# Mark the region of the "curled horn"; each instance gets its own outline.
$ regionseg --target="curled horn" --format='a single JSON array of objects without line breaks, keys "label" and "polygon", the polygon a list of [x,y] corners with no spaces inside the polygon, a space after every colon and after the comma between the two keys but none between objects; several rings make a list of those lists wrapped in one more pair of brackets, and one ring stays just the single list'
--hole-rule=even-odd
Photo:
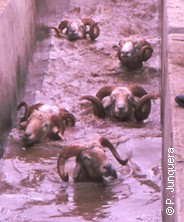
[{"label": "curled horn", "polygon": [[107,147],[109,148],[113,155],[116,159],[121,165],[126,165],[128,161],[128,159],[124,160],[123,161],[117,152],[114,146],[107,138],[103,137],[101,137],[100,140],[99,140],[102,146]]},{"label": "curled horn", "polygon": [[144,43],[144,44],[140,49],[139,55],[142,61],[147,61],[152,55],[153,49],[149,43],[147,42]]},{"label": "curled horn", "polygon": [[92,102],[93,107],[94,111],[94,114],[99,117],[101,118],[105,118],[105,110],[101,101],[98,97],[87,95],[88,96],[84,96],[79,99],[81,100],[85,100],[83,99],[88,100],[91,102]]},{"label": "curled horn", "polygon": [[138,102],[137,103],[135,109],[135,116],[138,121],[141,121],[145,119],[149,116],[151,109],[151,99],[157,99],[158,97],[158,95],[156,94],[147,94],[143,96],[142,96]]},{"label": "curled horn", "polygon": [[56,34],[57,37],[60,37],[61,36],[61,32],[60,29],[52,26],[50,27],[49,28],[54,30]]},{"label": "curled horn", "polygon": [[83,20],[82,18],[82,21],[86,27],[88,25],[91,27],[94,23],[95,25],[95,21],[92,19],[88,18],[84,18]]},{"label": "curled horn", "polygon": [[17,111],[18,111],[22,108],[20,107],[24,107],[25,109],[24,115],[21,119],[20,122],[26,121],[35,109],[39,109],[39,107],[43,105],[42,103],[38,103],[31,106],[27,106],[29,105],[24,101],[22,101],[17,107]]},{"label": "curled horn", "polygon": [[130,87],[130,90],[134,96],[141,98],[143,96],[147,94],[147,91],[143,88],[142,87],[137,85],[134,85]]},{"label": "curled horn", "polygon": [[86,32],[89,33],[90,39],[93,41],[98,37],[100,33],[100,29],[99,28],[98,23],[93,20],[89,18],[84,18],[86,19],[82,19],[82,21],[86,27],[88,24],[90,27],[89,31]]},{"label": "curled horn", "polygon": [[111,93],[115,88],[114,86],[106,86],[104,87],[103,87],[97,92],[96,97],[97,97],[101,100],[105,97],[110,95]]},{"label": "curled horn", "polygon": [[62,34],[62,32],[66,27],[67,29],[67,27],[69,23],[69,21],[68,20],[64,20],[59,24],[58,28]]},{"label": "curled horn", "polygon": [[62,120],[66,123],[66,126],[73,126],[71,127],[75,126],[76,120],[76,119],[73,114],[69,113],[68,111],[64,109],[60,109],[60,115],[59,115]]},{"label": "curled horn", "polygon": [[145,119],[149,116],[151,109],[151,99],[157,99],[158,97],[158,95],[156,94],[148,94],[142,87],[138,86],[134,86],[130,88],[132,89],[131,90],[133,95],[140,98],[139,100],[135,105],[135,119],[136,117],[137,121],[141,121]]},{"label": "curled horn", "polygon": [[100,29],[99,28],[98,23],[94,23],[90,28],[89,35],[91,40],[93,41],[98,37],[100,33]]},{"label": "curled horn", "polygon": [[68,182],[69,178],[68,173],[65,173],[65,163],[69,158],[74,157],[80,155],[80,154],[84,148],[85,147],[77,145],[73,145],[71,146],[64,146],[58,158],[57,165],[57,169],[60,177],[63,181]]},{"label": "curled horn", "polygon": [[25,110],[24,111],[24,115],[21,119],[20,122],[26,121],[28,117],[29,108],[28,104],[24,101],[23,101],[20,103],[19,104],[17,107],[17,111],[19,111],[23,106]]},{"label": "curled horn", "polygon": [[73,126],[71,127],[75,126],[76,120],[73,114],[69,113],[67,113],[63,115],[62,118],[66,123],[66,126]]}]

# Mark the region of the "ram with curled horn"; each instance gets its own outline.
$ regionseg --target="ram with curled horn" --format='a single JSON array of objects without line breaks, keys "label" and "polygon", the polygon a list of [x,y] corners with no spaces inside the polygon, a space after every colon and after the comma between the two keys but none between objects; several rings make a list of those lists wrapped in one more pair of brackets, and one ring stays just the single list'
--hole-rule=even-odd
[{"label": "ram with curled horn", "polygon": [[144,90],[141,86],[135,85],[130,87],[107,86],[102,87],[97,93],[96,96],[87,95],[80,98],[80,100],[87,100],[91,102],[93,107],[93,111],[95,115],[101,118],[105,118],[106,116],[117,119],[121,121],[131,120],[135,121],[142,121],[148,117],[150,113],[151,109],[151,99],[157,99],[159,95],[157,94],[153,94],[147,93],[145,89]]},{"label": "ram with curled horn", "polygon": [[69,158],[74,157],[76,157],[76,163],[75,167],[73,171],[73,176],[74,182],[88,181],[95,182],[104,182],[106,181],[106,177],[117,178],[117,173],[116,171],[108,159],[102,147],[106,147],[110,149],[111,152],[117,161],[122,165],[126,165],[128,161],[128,159],[121,159],[115,148],[111,142],[107,139],[103,137],[101,137],[98,143],[90,144],[89,146],[87,145],[69,145],[61,147],[63,148],[58,158],[57,165],[58,172],[60,177],[63,181],[67,182],[69,179],[68,173],[65,172],[65,164]]},{"label": "ram with curled horn", "polygon": [[113,48],[113,49],[117,51],[117,56],[121,63],[123,67],[124,67],[129,70],[135,70],[140,68],[143,66],[143,62],[144,62],[150,59],[152,55],[153,51],[153,49],[150,43],[149,43],[145,40],[141,40],[136,42],[132,41],[128,41],[124,43],[121,40],[118,45],[114,45]]},{"label": "ram with curled horn", "polygon": [[99,36],[100,32],[99,26],[97,22],[90,18],[85,18],[83,19],[69,20],[65,20],[61,21],[58,27],[58,28],[51,26],[50,28],[54,30],[55,30],[56,34],[57,37],[61,37],[63,33],[67,38],[68,40],[72,41],[80,39],[86,39],[89,34],[89,38],[93,41]]},{"label": "ram with curled horn", "polygon": [[52,106],[47,104],[38,103],[30,106],[25,102],[23,101],[18,105],[17,110],[19,111],[23,106],[24,108],[24,113],[22,117],[20,119],[19,124],[20,128],[25,131],[24,132],[23,141],[25,145],[31,145],[35,143],[41,142],[45,140],[62,140],[63,135],[66,128],[71,126],[75,126],[76,119],[75,119],[74,115],[65,109],[60,108],[56,106]]}]

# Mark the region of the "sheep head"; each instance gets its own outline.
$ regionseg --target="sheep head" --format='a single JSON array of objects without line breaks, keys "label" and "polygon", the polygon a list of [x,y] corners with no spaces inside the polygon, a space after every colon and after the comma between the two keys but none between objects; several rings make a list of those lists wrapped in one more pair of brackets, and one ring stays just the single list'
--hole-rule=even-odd
[{"label": "sheep head", "polygon": [[[83,19],[69,20],[65,20],[61,21],[58,27],[59,28],[53,27],[49,27],[53,29],[54,29],[58,37],[60,37],[61,33],[63,33],[67,36],[68,40],[72,41],[80,39],[86,39],[86,38],[89,33],[89,36],[92,41],[96,39],[99,35],[100,31],[98,24],[91,19],[89,18],[85,18]],[[89,29],[88,27],[89,25]]]},{"label": "sheep head", "polygon": [[127,88],[125,87],[105,86],[100,89],[97,93],[95,97],[93,96],[85,96],[81,97],[81,100],[85,99],[91,101],[94,109],[94,114],[101,118],[105,118],[106,115],[113,118],[116,118],[122,121],[129,118],[132,112],[132,107],[133,99],[131,91]]},{"label": "sheep head", "polygon": [[91,101],[93,106],[94,112],[94,114],[101,118],[105,118],[106,115],[110,117],[120,119],[118,120],[122,121],[133,118],[134,116],[137,121],[141,121],[145,119],[149,116],[151,109],[151,99],[157,99],[159,95],[153,94],[149,94],[141,87],[136,85],[129,88],[127,87],[123,87],[107,86],[103,87],[97,92],[96,96],[91,96],[89,95],[81,97],[81,100],[85,99]]},{"label": "sheep head", "polygon": [[118,59],[121,61],[122,65],[128,69],[129,70],[134,70],[142,67],[143,63],[144,62],[148,60],[152,55],[153,51],[153,49],[148,41],[142,40],[137,42],[129,41],[128,41],[124,43],[123,44],[121,40],[118,45],[113,46],[113,47],[117,52]]},{"label": "sheep head", "polygon": [[[50,114],[44,113],[40,111],[36,110],[34,110],[28,119],[24,122],[25,126],[23,141],[25,145],[32,145],[32,144],[40,142],[47,138],[49,138],[52,134],[56,134],[59,136],[58,134],[60,130],[52,123],[52,115]],[[64,131],[64,125],[62,130]]]},{"label": "sheep head", "polygon": [[102,101],[103,105],[106,110],[109,110],[109,115],[112,117],[114,117],[121,120],[124,120],[129,118],[133,110],[132,109],[133,97],[131,91],[126,87],[116,87],[111,93],[110,95],[103,98]]},{"label": "sheep head", "polygon": [[57,37],[61,37],[62,33],[66,36],[69,41],[74,41],[80,39],[85,39],[86,37],[86,33],[85,26],[82,22],[82,21],[78,19],[79,20],[65,20],[61,21],[58,27],[58,28],[51,26],[50,28],[54,30],[56,34]]},{"label": "sheep head", "polygon": [[75,126],[76,120],[73,114],[66,110],[58,107],[40,103],[29,106],[26,102],[22,102],[18,105],[18,109],[19,111],[21,107],[25,107],[25,112],[19,123],[20,128],[24,130],[24,135],[23,140],[25,144],[29,145],[45,140],[43,139],[56,140],[62,140],[62,137],[66,128]]},{"label": "sheep head", "polygon": [[72,157],[76,157],[76,165],[74,170],[73,177],[75,182],[84,181],[95,181],[100,182],[104,181],[104,177],[110,177],[117,178],[117,174],[116,171],[108,160],[106,155],[103,149],[102,150],[102,146],[107,147],[109,148],[114,156],[120,164],[125,165],[127,165],[126,164],[128,160],[122,160],[113,145],[105,138],[101,138],[100,141],[100,145],[86,146],[78,145],[64,146],[59,156],[57,164],[58,172],[62,180],[66,182],[70,179],[67,173],[65,173],[65,164],[68,159]]},{"label": "sheep head", "polygon": [[40,106],[41,107],[43,105],[42,103],[38,103],[31,106],[30,106],[24,101],[22,101],[22,103],[21,101],[17,107],[17,111],[20,111],[21,108],[24,107],[24,113],[19,122],[19,124],[20,128],[25,129],[26,125],[26,122],[29,117],[35,109],[38,110]]}]

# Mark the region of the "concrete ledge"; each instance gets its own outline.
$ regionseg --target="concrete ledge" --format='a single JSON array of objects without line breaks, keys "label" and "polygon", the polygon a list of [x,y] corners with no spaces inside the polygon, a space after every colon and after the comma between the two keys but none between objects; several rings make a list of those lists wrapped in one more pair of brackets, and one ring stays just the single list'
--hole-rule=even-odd
[{"label": "concrete ledge", "polygon": [[184,41],[180,41],[184,38],[184,34],[170,34],[168,37],[168,69],[169,81],[171,97],[171,103],[172,125],[172,144],[175,150],[175,207],[175,220],[180,222],[184,221],[184,217],[183,213],[184,207],[184,177],[183,179],[184,171],[184,154],[183,150],[184,146],[184,124],[182,123],[184,119],[184,110],[177,105],[175,101],[175,96],[178,94],[184,94],[184,57],[181,49],[184,47]]},{"label": "concrete ledge", "polygon": [[[167,78],[165,78],[165,83],[168,87],[164,89],[165,94],[163,103],[166,104],[164,111],[164,125],[166,126],[163,133],[165,142],[163,148],[163,176],[164,184],[163,191],[164,195],[163,204],[164,208],[163,209],[163,221],[171,221],[184,222],[184,175],[184,154],[183,150],[184,146],[184,126],[183,122],[184,118],[184,110],[177,105],[175,101],[175,96],[178,94],[184,94],[184,57],[183,53],[184,41],[184,19],[183,15],[184,11],[183,0],[177,0],[173,1],[171,0],[167,0],[165,4],[166,13],[164,19],[167,20],[166,25],[165,33],[167,44],[165,48],[167,59],[166,57],[167,62],[164,64],[168,67],[163,74],[165,77],[167,74]],[[167,180],[169,176],[168,169],[168,148],[173,146],[175,159],[174,160],[174,174],[175,178],[174,183],[174,192],[172,193],[166,192]],[[170,206],[174,208],[174,214],[169,216],[166,212],[166,208]],[[171,199],[173,204],[169,205],[165,204],[168,198]]]}]

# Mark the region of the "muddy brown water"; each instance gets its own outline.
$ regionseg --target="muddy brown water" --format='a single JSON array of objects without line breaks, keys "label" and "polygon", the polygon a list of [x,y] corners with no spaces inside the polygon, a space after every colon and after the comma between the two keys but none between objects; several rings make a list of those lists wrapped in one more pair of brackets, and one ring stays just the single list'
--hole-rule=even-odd
[{"label": "muddy brown water", "polygon": [[[129,165],[121,167],[107,150],[107,155],[115,167],[118,173],[118,180],[110,181],[106,186],[96,183],[73,183],[72,176],[72,170],[74,166],[74,158],[70,159],[66,166],[70,176],[69,182],[65,183],[60,180],[56,170],[56,163],[60,148],[57,144],[38,144],[25,151],[20,142],[22,133],[16,125],[10,133],[5,155],[1,161],[0,176],[0,221],[38,222],[79,221],[98,221],[105,222],[109,221],[128,222],[140,221],[149,222],[162,221],[161,216],[161,143],[162,145],[160,118],[160,100],[153,101],[150,117],[143,123],[119,122],[108,119],[99,119],[91,113],[86,114],[82,112],[90,105],[83,101],[79,101],[80,96],[88,94],[95,95],[98,89],[106,84],[127,85],[138,83],[150,92],[158,93],[160,84],[160,50],[159,17],[159,2],[155,0],[131,1],[101,1],[97,0],[87,1],[81,0],[79,1],[70,1],[70,6],[63,16],[65,18],[91,17],[99,23],[101,30],[99,38],[94,42],[83,40],[70,42],[65,39],[57,39],[52,32],[49,37],[39,41],[33,60],[30,65],[30,73],[24,99],[30,103],[40,102],[58,105],[64,107],[74,113],[77,119],[76,127],[66,130],[64,143],[86,143],[104,135],[116,145],[118,151],[122,157],[127,155],[132,156]],[[121,67],[112,46],[118,43],[121,39],[138,38],[144,37],[152,44],[154,51],[152,58],[144,64],[143,68],[137,71],[127,72]],[[50,25],[57,25],[61,18],[53,19],[50,15],[48,20],[44,20]]]}]

